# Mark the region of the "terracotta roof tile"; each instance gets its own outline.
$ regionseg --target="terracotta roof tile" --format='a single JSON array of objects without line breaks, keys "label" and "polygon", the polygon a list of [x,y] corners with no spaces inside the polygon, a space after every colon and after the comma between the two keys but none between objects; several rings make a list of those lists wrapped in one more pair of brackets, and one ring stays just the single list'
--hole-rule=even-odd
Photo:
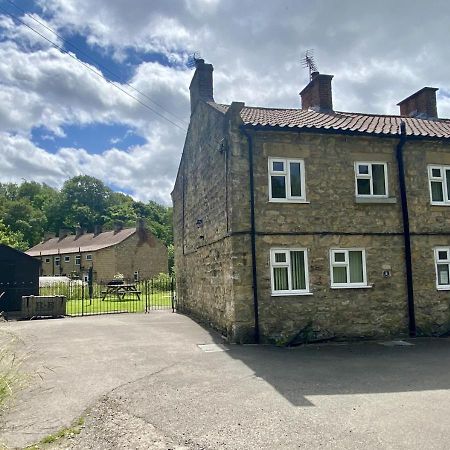
[{"label": "terracotta roof tile", "polygon": [[[282,128],[313,128],[319,130],[346,130],[350,132],[383,135],[398,135],[401,121],[405,121],[407,135],[437,138],[450,139],[450,119],[442,119],[430,120],[390,115],[380,115],[344,112],[322,113],[309,110],[293,109],[249,107],[244,107],[241,111],[241,117],[245,125],[278,127]],[[210,106],[225,114],[230,106],[209,102]]]}]

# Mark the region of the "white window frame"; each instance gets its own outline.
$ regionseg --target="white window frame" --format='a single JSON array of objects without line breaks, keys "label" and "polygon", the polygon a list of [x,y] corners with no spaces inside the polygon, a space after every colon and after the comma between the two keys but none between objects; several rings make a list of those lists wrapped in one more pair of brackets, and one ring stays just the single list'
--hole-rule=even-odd
[{"label": "white window frame", "polygon": [[51,262],[51,258],[45,258],[45,263],[50,263]]},{"label": "white window frame", "polygon": [[77,266],[81,266],[81,255],[76,255],[75,258],[75,265]]},{"label": "white window frame", "polygon": [[69,263],[70,261],[70,256],[64,256],[64,261],[65,263]]},{"label": "white window frame", "polygon": [[[308,250],[305,248],[270,248],[270,268],[271,290],[271,295],[274,296],[299,295],[313,295],[310,291],[308,259]],[[287,267],[288,273],[288,286],[292,286],[291,262],[290,253],[293,251],[302,251],[304,255],[305,275],[305,289],[301,289],[295,290],[291,289],[285,290],[275,290],[274,287],[275,282],[273,274],[273,269],[276,267]],[[286,254],[286,262],[275,262],[275,255],[278,253],[282,253]]]},{"label": "white window frame", "polygon": [[[436,286],[437,290],[450,290],[450,281],[449,279],[449,284],[445,285],[440,285],[439,283],[438,268],[438,264],[446,264],[449,268],[449,274],[450,272],[450,247],[435,247],[434,250],[435,275],[436,277]],[[446,260],[438,260],[438,253],[441,251],[445,251],[447,252],[447,256]]]},{"label": "white window frame", "polygon": [[[430,205],[445,206],[450,206],[450,196],[447,187],[447,178],[446,171],[450,170],[450,166],[446,165],[428,165],[428,173],[430,200]],[[442,183],[443,195],[443,201],[434,201],[432,198],[432,192],[431,183],[434,182],[438,182]],[[435,177],[431,174],[433,169],[438,169],[442,172],[440,177]]]},{"label": "white window frame", "polygon": [[92,254],[86,254],[85,259],[87,261],[92,261]]},{"label": "white window frame", "polygon": [[[331,288],[335,289],[350,288],[368,288],[369,286],[367,280],[366,253],[365,248],[331,248],[330,251],[330,282]],[[361,251],[362,253],[363,282],[355,283],[356,282],[350,283],[350,276],[349,253],[351,251]],[[347,267],[347,283],[334,283],[333,276],[333,267]],[[345,257],[343,262],[335,262],[334,255],[337,253],[344,253]]]},{"label": "white window frame", "polygon": [[[268,170],[269,200],[270,202],[293,203],[307,203],[306,198],[305,164],[303,159],[296,159],[272,157],[268,157]],[[290,194],[291,190],[290,163],[296,163],[300,164],[301,188],[302,196],[293,196]],[[272,186],[271,177],[274,176],[285,176],[286,196],[285,198],[272,198]],[[273,171],[273,162],[280,162],[284,164],[284,171]]]},{"label": "white window frame", "polygon": [[[388,169],[387,162],[379,161],[357,161],[354,163],[355,179],[355,193],[356,197],[361,198],[388,198],[389,194],[388,189]],[[385,190],[385,194],[373,194],[373,186],[372,165],[383,165],[385,177],[384,178]],[[368,179],[370,186],[370,194],[358,194],[358,179]],[[359,174],[359,165],[368,165],[368,174]]]},{"label": "white window frame", "polygon": [[61,262],[61,260],[59,256],[55,256],[57,257],[54,257],[54,263],[55,267],[59,267]]}]

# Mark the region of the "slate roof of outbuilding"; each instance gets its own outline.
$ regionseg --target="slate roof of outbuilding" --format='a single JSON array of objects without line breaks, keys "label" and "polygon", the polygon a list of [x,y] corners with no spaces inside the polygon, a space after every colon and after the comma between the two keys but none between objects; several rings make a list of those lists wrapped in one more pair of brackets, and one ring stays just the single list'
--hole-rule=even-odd
[{"label": "slate roof of outbuilding", "polygon": [[75,235],[69,235],[62,239],[56,237],[40,243],[26,251],[25,253],[31,256],[46,256],[58,254],[78,253],[79,251],[84,252],[91,252],[119,244],[126,239],[131,236],[136,232],[136,228],[126,228],[117,232],[113,231],[108,231],[95,235],[92,233],[83,234],[77,238]]},{"label": "slate roof of outbuilding", "polygon": [[[399,135],[400,122],[404,121],[406,125],[406,132],[408,136],[415,136],[450,139],[450,119],[436,119],[432,120],[391,115],[380,115],[344,112],[321,113],[311,110],[276,108],[249,107],[245,106],[240,113],[242,119],[245,125],[271,127],[278,129],[311,129],[333,131],[333,130],[384,136]],[[213,102],[207,102],[215,109],[223,113],[227,112],[229,105],[218,104]]]}]

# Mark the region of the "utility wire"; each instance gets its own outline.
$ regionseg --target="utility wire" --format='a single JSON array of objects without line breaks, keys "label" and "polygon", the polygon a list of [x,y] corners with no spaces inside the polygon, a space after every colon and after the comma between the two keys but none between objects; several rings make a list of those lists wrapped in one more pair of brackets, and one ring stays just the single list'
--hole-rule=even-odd
[{"label": "utility wire", "polygon": [[160,117],[164,119],[181,130],[186,132],[187,130],[162,114],[150,106],[128,92],[110,80],[103,76],[103,74],[77,58],[62,47],[57,44],[29,25],[15,15],[9,12],[0,6],[0,11],[21,23],[35,33],[48,42],[53,46],[58,49],[63,53],[66,54],[77,62],[81,64],[86,68],[99,77],[134,100]]},{"label": "utility wire", "polygon": [[[53,29],[44,23],[37,19],[27,11],[20,7],[10,0],[5,0],[10,4],[37,23],[52,33],[64,42],[74,48],[78,53],[83,55],[104,71],[117,78],[118,79],[122,78],[116,73],[97,60],[86,52],[81,49],[70,41],[62,36]],[[145,93],[136,88],[131,84],[123,80],[122,79],[122,83],[128,86],[133,90],[149,100],[156,105],[176,119],[187,126],[187,123],[181,118],[167,110],[165,107],[155,101]]]}]

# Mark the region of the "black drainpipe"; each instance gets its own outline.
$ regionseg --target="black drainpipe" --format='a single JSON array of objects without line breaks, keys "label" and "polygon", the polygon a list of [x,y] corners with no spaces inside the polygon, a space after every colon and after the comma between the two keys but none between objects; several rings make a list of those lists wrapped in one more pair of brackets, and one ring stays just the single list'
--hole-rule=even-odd
[{"label": "black drainpipe", "polygon": [[402,121],[400,125],[400,139],[397,145],[396,152],[397,165],[398,165],[400,192],[403,223],[403,230],[405,254],[406,277],[407,287],[408,312],[409,324],[409,333],[410,337],[416,337],[416,327],[414,301],[413,280],[412,260],[411,251],[411,243],[408,208],[407,202],[405,174],[404,167],[403,150],[406,140],[406,127],[405,122]]},{"label": "black drainpipe", "polygon": [[254,183],[253,151],[253,140],[252,135],[243,128],[243,132],[246,136],[248,140],[249,177],[250,197],[250,207],[251,237],[252,270],[253,297],[254,311],[254,319],[255,341],[258,345],[260,342],[259,315],[258,293],[257,288],[257,277],[256,254],[256,239],[255,216],[255,206]]}]

